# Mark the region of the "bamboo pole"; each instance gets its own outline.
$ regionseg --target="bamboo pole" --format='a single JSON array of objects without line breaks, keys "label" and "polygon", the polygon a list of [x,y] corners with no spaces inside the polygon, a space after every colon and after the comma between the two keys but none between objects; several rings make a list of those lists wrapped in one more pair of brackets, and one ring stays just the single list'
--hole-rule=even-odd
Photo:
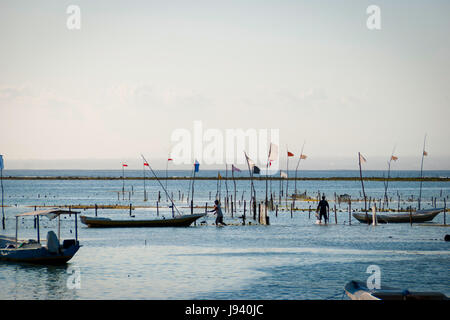
[{"label": "bamboo pole", "polygon": [[[4,231],[5,229],[5,222],[4,205],[4,195],[3,178],[3,158],[1,159],[0,173],[0,177],[1,193],[1,197],[2,215],[2,227]],[[2,157],[1,154],[0,157]]]},{"label": "bamboo pole", "polygon": [[349,204],[348,208],[349,216],[349,225],[351,225],[351,202],[349,199],[349,203],[347,204]]},{"label": "bamboo pole", "polygon": [[426,136],[425,134],[424,141],[423,150],[422,154],[421,167],[420,186],[419,192],[418,205],[418,210],[422,209],[421,208],[421,199],[422,191],[423,173],[423,165],[425,153],[425,146],[426,140]]},{"label": "bamboo pole", "polygon": [[360,174],[360,178],[362,186],[363,195],[364,197],[365,207],[365,211],[367,214],[367,201],[364,186],[362,174],[361,161],[361,155],[359,151],[358,153],[359,166]]},{"label": "bamboo pole", "polygon": [[298,162],[296,167],[295,174],[295,194],[297,194],[297,174],[298,168],[302,158],[303,154],[303,153],[305,142],[304,142],[302,147]]}]

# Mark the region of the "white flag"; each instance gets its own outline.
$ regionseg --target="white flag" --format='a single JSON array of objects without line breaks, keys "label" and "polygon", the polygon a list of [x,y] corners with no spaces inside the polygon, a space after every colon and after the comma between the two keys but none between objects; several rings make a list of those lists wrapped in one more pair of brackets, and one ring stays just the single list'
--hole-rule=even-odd
[{"label": "white flag", "polygon": [[361,163],[365,163],[366,161],[366,159],[361,155],[363,154],[359,154],[360,160]]},{"label": "white flag", "polygon": [[269,161],[274,161],[278,160],[279,156],[278,151],[278,145],[277,145],[273,143],[270,144]]},{"label": "white flag", "polygon": [[245,152],[244,152],[246,159],[250,167],[250,170],[251,168],[252,170],[255,165],[255,163],[249,158]]}]

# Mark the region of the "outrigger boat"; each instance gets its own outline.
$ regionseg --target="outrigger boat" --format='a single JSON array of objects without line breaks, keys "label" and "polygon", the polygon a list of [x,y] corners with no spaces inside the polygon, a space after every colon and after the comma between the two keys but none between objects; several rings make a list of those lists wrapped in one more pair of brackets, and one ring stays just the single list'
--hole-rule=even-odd
[{"label": "outrigger boat", "polygon": [[[15,237],[0,236],[0,261],[5,261],[20,262],[42,264],[63,264],[70,260],[76,253],[80,247],[78,239],[77,224],[77,212],[66,210],[53,209],[49,210],[35,211],[16,215],[16,232]],[[28,240],[24,241],[18,240],[18,219],[21,217],[28,217],[32,216],[36,218],[37,236],[37,240]],[[60,214],[73,214],[75,217],[75,239],[65,239],[60,245]],[[49,231],[47,234],[46,246],[41,244],[39,225],[39,217],[44,216],[51,220],[58,217],[58,235],[53,231]]]},{"label": "outrigger boat", "polygon": [[186,227],[190,226],[193,222],[202,217],[206,214],[192,214],[190,215],[181,215],[173,218],[167,219],[136,220],[126,219],[128,220],[114,220],[107,218],[80,216],[81,222],[89,227],[94,228],[130,227]]},{"label": "outrigger boat", "polygon": [[[107,218],[80,216],[81,222],[92,228],[105,228],[120,227],[124,228],[131,227],[187,227],[189,226],[198,219],[206,215],[206,213],[185,215],[180,213],[173,200],[153,170],[149,162],[142,156],[145,163],[165,192],[171,204],[172,212],[172,218],[167,219],[165,218],[161,219],[139,220],[130,219],[114,220]],[[175,209],[177,211],[177,215],[173,214]]]},{"label": "outrigger boat", "polygon": [[449,298],[442,293],[438,292],[417,292],[384,286],[379,289],[369,289],[364,282],[352,280],[345,285],[345,292],[350,299],[355,300],[448,300]]},{"label": "outrigger boat", "polygon": [[[408,223],[427,222],[433,220],[440,212],[444,211],[444,208],[435,208],[433,209],[419,210],[409,213],[402,213],[376,214],[376,219],[378,223]],[[352,214],[354,218],[363,223],[373,223],[373,218],[372,213],[356,212]]]}]

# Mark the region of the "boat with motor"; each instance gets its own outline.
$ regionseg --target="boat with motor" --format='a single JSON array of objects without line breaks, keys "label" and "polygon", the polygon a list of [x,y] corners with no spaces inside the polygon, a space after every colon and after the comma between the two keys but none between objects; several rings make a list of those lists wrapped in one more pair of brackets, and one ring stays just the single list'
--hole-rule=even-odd
[{"label": "boat with motor", "polygon": [[[15,237],[0,236],[0,261],[5,261],[44,264],[66,264],[76,253],[81,248],[78,240],[77,223],[77,216],[78,212],[68,210],[54,209],[49,210],[33,211],[16,215],[16,230]],[[18,240],[18,218],[29,217],[32,216],[36,219],[37,239],[23,240]],[[75,239],[66,239],[60,244],[60,216],[63,214],[75,215]],[[46,239],[46,246],[41,243],[39,224],[40,217],[44,216],[51,220],[58,217],[58,235],[53,231],[48,231]]]}]

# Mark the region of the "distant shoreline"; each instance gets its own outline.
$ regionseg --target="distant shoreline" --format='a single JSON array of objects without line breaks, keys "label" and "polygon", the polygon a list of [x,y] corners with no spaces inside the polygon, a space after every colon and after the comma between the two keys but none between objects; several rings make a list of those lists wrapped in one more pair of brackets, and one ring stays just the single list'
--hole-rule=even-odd
[{"label": "distant shoreline", "polygon": [[[123,177],[95,177],[73,176],[45,176],[41,177],[35,176],[4,176],[3,180],[123,180]],[[444,182],[450,182],[450,177],[396,177],[387,179],[382,177],[363,177],[364,181],[408,181]],[[294,178],[292,177],[287,180],[312,181],[359,181],[360,177],[300,177]],[[192,180],[192,177],[159,177],[158,180]],[[275,177],[254,177],[253,180],[286,180],[285,178]],[[218,177],[196,177],[195,180],[218,180]],[[124,180],[144,180],[144,177],[125,177]],[[235,177],[234,180],[250,180],[250,177]],[[231,181],[234,179],[230,177],[223,177],[220,179]],[[145,180],[156,180],[156,177],[146,177]]]}]

